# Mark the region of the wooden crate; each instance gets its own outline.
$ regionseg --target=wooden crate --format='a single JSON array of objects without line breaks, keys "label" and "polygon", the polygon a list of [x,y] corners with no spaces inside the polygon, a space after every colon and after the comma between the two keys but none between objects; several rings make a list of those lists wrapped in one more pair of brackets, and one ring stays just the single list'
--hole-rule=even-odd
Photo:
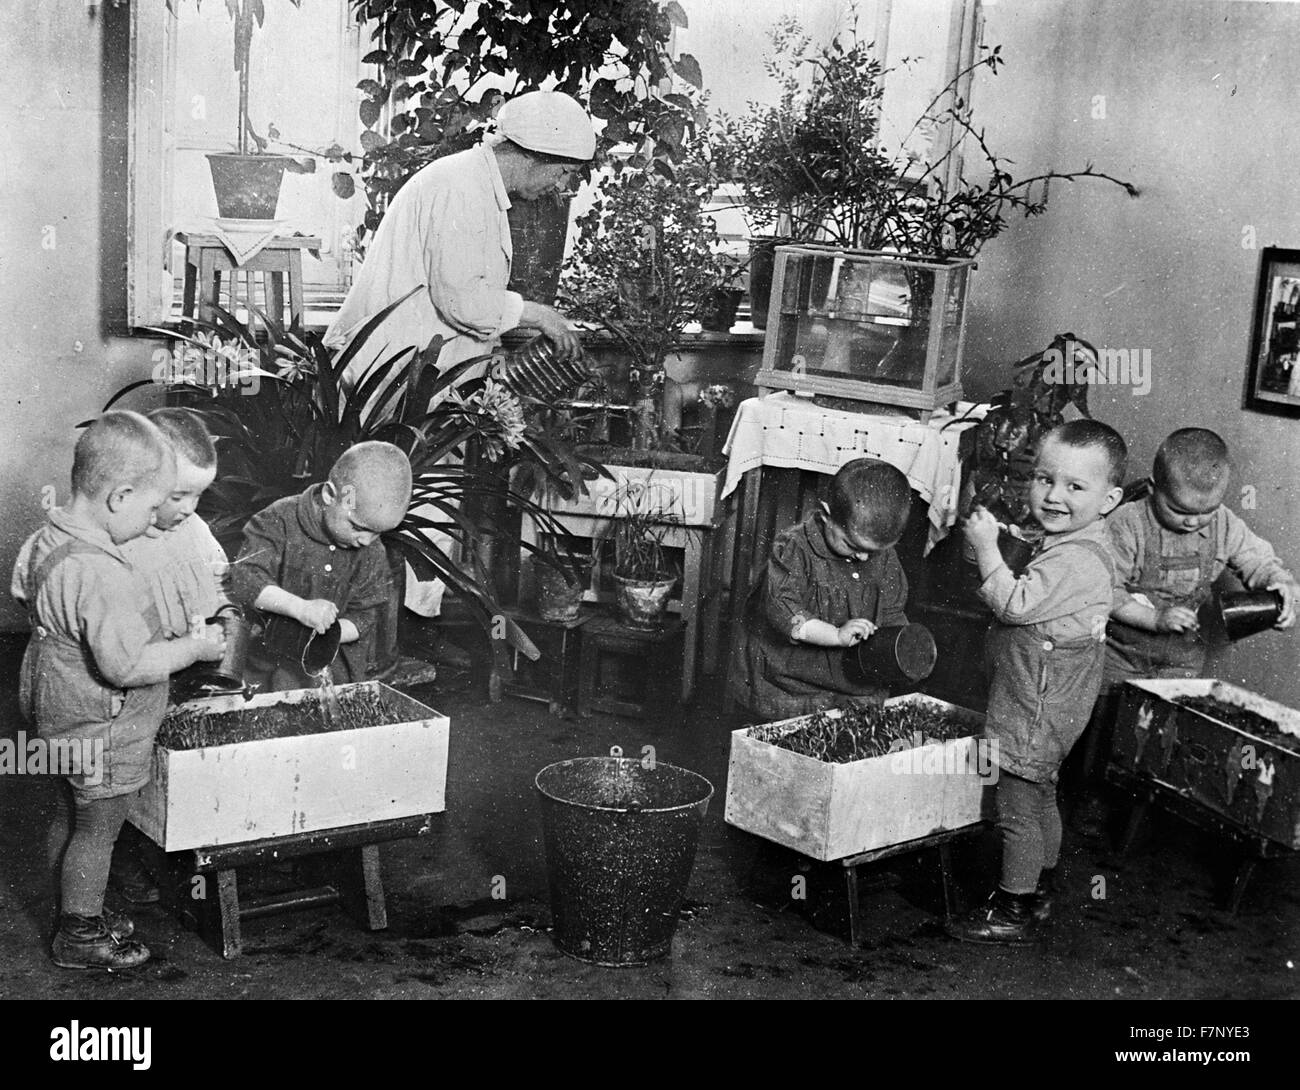
[{"label": "wooden crate", "polygon": [[[1112,761],[1124,770],[1137,773],[1227,818],[1247,833],[1264,837],[1291,848],[1300,848],[1300,712],[1233,685],[1214,679],[1130,681],[1124,687],[1112,741]],[[1208,697],[1264,716],[1278,725],[1280,734],[1266,734],[1215,718],[1211,713],[1177,703],[1187,697]]]},{"label": "wooden crate", "polygon": [[[911,694],[886,701],[886,705],[911,704],[957,714],[971,723],[971,736],[841,765],[799,755],[751,737],[748,727],[733,731],[725,811],[726,822],[822,861],[835,860],[973,824],[983,819],[993,797],[983,789],[996,779],[995,769],[981,776],[979,762],[988,751],[980,745],[984,715],[920,694]],[[806,724],[808,716],[773,724],[787,734]]]},{"label": "wooden crate", "polygon": [[[408,696],[375,681],[338,687],[340,695],[367,688],[376,692],[401,721],[370,728],[243,742],[186,751],[155,747],[151,780],[142,791],[129,820],[165,851],[234,844],[444,811],[449,719]],[[217,713],[318,699],[316,689],[261,694],[246,702],[239,696],[213,697],[183,705]]]}]

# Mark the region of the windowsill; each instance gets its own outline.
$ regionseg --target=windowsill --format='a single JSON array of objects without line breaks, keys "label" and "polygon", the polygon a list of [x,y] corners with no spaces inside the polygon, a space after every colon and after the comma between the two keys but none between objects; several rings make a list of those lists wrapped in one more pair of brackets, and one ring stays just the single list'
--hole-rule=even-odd
[{"label": "windowsill", "polygon": [[[683,334],[680,350],[695,351],[737,347],[760,347],[764,344],[765,332],[755,328],[749,320],[735,322],[730,332],[705,331],[697,327],[687,327]],[[342,294],[321,292],[315,299],[309,289],[307,296],[306,327],[308,332],[323,334],[333,320],[342,302]],[[576,322],[581,331],[584,342],[594,347],[618,344],[617,339],[609,331]],[[537,335],[533,331],[516,329],[507,332],[502,339],[505,346],[513,348]],[[183,328],[178,298],[169,316],[158,328],[178,332]],[[151,331],[140,329],[132,332],[139,336],[152,336]],[[246,320],[246,314],[242,310],[236,313],[241,321]]]}]

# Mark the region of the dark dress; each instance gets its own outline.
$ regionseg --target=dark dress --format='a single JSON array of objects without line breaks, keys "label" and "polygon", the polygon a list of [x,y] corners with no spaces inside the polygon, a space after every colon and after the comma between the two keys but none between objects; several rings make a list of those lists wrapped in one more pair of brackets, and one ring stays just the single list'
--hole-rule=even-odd
[{"label": "dark dress", "polygon": [[819,511],[776,538],[764,577],[753,589],[746,604],[744,632],[734,660],[737,698],[751,714],[766,720],[783,719],[831,707],[880,702],[887,694],[885,687],[857,681],[844,673],[844,648],[827,648],[794,641],[791,634],[807,619],[817,619],[839,627],[852,618],[864,618],[882,627],[906,624],[907,579],[892,546],[861,562],[832,553],[825,536],[823,516]]},{"label": "dark dress", "polygon": [[[367,677],[375,624],[391,593],[391,580],[385,549],[379,541],[358,549],[335,546],[324,526],[319,484],[301,494],[278,500],[250,519],[245,528],[243,545],[231,571],[231,598],[251,612],[253,603],[266,585],[274,585],[305,599],[326,599],[338,606],[339,618],[352,621],[361,636],[356,642],[342,645],[332,672],[335,683],[361,682]],[[264,634],[251,659],[249,675],[268,681],[271,689],[291,688],[315,684],[301,669],[301,654],[312,631],[291,618],[262,612]]]}]

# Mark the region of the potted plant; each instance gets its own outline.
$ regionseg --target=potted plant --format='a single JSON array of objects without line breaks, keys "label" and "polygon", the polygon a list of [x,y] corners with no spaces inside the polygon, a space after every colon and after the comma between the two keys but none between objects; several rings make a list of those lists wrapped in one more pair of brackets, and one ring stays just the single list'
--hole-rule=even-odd
[{"label": "potted plant", "polygon": [[734,324],[740,303],[745,293],[742,277],[750,265],[750,261],[724,253],[719,255],[719,282],[706,293],[698,315],[703,330],[713,332],[729,332]]},{"label": "potted plant", "polygon": [[[318,333],[285,327],[253,308],[264,330],[258,333],[218,307],[212,323],[187,319],[183,332],[157,330],[177,341],[172,358],[152,376],[126,385],[110,400],[109,406],[139,387],[163,383],[172,400],[202,413],[219,446],[219,474],[199,509],[230,554],[238,547],[245,521],[268,504],[325,479],[336,458],[348,447],[370,439],[389,441],[408,453],[415,483],[410,508],[401,526],[383,538],[392,559],[403,558],[421,579],[440,578],[493,638],[498,671],[503,671],[507,642],[536,657],[536,648],[512,621],[500,628],[502,613],[492,581],[479,561],[477,545],[486,537],[506,537],[517,554],[521,543],[505,524],[485,524],[470,513],[495,504],[519,510],[551,534],[565,531],[530,495],[535,479],[556,495],[582,494],[589,460],[569,450],[561,440],[530,425],[516,396],[489,377],[464,381],[463,375],[484,358],[470,359],[440,373],[434,365],[441,343],[398,349],[369,369],[354,385],[343,381],[347,368],[391,310],[406,300],[402,299],[370,319],[339,354],[326,347]],[[527,467],[529,484],[516,486],[499,465]],[[460,559],[429,534],[449,536]]]},{"label": "potted plant", "polygon": [[[224,0],[233,28],[233,62],[238,81],[237,136],[234,151],[211,153],[206,156],[210,167],[219,216],[231,219],[270,220],[275,217],[284,172],[307,173],[315,170],[315,161],[303,163],[289,156],[271,153],[266,150],[270,139],[277,134],[272,126],[265,138],[254,129],[249,113],[251,45],[255,30],[264,24],[266,0]],[[296,8],[301,8],[302,0],[288,0]],[[175,0],[167,0],[170,8]]]},{"label": "potted plant", "polygon": [[[1029,355],[1012,365],[1013,384],[990,399],[988,410],[977,426],[961,433],[960,457],[965,470],[961,507],[964,514],[977,505],[987,508],[1003,526],[998,543],[1009,566],[1018,570],[1026,561],[1043,532],[1031,513],[1029,495],[1034,463],[1041,439],[1049,430],[1070,419],[1090,416],[1087,400],[1088,383],[1060,381],[1065,372],[1082,377],[1099,363],[1095,346],[1071,333],[1058,334],[1046,349]],[[973,561],[973,553],[963,553]]]},{"label": "potted plant", "polygon": [[[752,104],[744,118],[721,118],[720,138],[753,224],[781,236],[770,241],[823,242],[836,247],[913,256],[937,263],[976,256],[984,244],[1005,229],[1007,214],[1040,215],[1048,208],[1049,182],[1093,177],[1118,185],[1135,198],[1137,187],[1088,166],[1071,172],[1049,171],[1018,180],[1010,173],[1010,162],[994,154],[972,121],[969,100],[961,93],[978,69],[995,75],[1003,61],[998,47],[986,49],[937,93],[910,130],[953,132],[956,137],[929,162],[918,161],[905,147],[889,150],[879,144],[878,118],[888,72],[853,31],[815,49],[793,16],[779,21],[771,33],[774,51],[768,66],[781,90],[776,105]],[[909,271],[911,330],[927,328],[934,278]],[[756,254],[750,282],[756,320],[762,310],[761,291],[752,286],[761,262]]]},{"label": "potted plant", "polygon": [[545,621],[568,624],[578,620],[581,604],[589,582],[594,559],[579,541],[548,534],[543,536],[534,555],[533,571],[538,615]]},{"label": "potted plant", "polygon": [[711,155],[707,128],[688,135],[685,153],[671,180],[640,154],[614,164],[596,180],[597,195],[590,211],[578,220],[578,235],[561,280],[562,301],[571,314],[607,331],[627,356],[628,402],[632,410],[632,449],[647,450],[662,447],[662,402],[666,358],[680,349],[686,327],[698,317],[707,294],[735,273],[720,253],[716,226],[705,210],[716,188],[717,172]]},{"label": "potted plant", "polygon": [[671,528],[682,523],[680,515],[674,508],[671,498],[653,481],[632,481],[619,486],[615,499],[615,517],[610,530],[615,553],[614,578],[616,589],[615,600],[620,618],[628,627],[654,631],[662,626],[670,594],[678,579],[678,573],[669,561],[664,542]]}]

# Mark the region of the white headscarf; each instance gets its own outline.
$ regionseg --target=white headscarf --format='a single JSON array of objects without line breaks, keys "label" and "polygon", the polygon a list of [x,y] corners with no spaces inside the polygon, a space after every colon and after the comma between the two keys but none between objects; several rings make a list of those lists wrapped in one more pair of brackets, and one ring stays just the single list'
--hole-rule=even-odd
[{"label": "white headscarf", "polygon": [[532,91],[506,102],[500,109],[497,120],[499,134],[527,150],[578,160],[591,160],[595,154],[596,137],[587,113],[575,99],[561,92]]}]

